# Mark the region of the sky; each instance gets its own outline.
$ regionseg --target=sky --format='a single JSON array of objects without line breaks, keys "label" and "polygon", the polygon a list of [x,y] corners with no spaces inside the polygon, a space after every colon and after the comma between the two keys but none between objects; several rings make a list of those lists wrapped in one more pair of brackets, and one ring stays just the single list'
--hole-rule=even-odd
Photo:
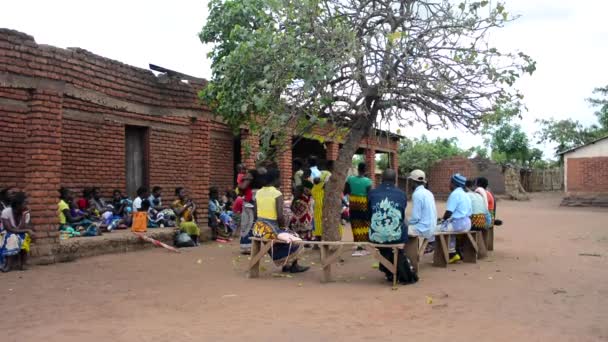
[{"label": "sky", "polygon": [[[32,35],[38,43],[64,47],[80,47],[102,56],[147,69],[149,62],[190,75],[207,78],[211,76],[210,61],[205,57],[211,47],[202,45],[197,35],[203,26],[207,15],[207,1],[183,0],[166,1],[156,0],[110,0],[94,2],[71,0],[22,0],[18,1],[4,1],[0,15],[0,27],[13,29]],[[522,120],[516,120],[531,137],[538,128],[534,120],[553,117],[557,119],[574,118],[586,124],[596,123],[593,110],[585,101],[595,87],[608,85],[608,27],[605,23],[605,16],[608,11],[608,0],[505,0],[507,11],[522,17],[491,35],[491,43],[501,50],[525,52],[537,61],[537,71],[531,76],[522,78],[515,86],[524,94],[527,109]],[[416,126],[401,131],[406,136],[457,137],[461,146],[465,148],[484,143],[482,137],[455,129],[428,131],[421,127]],[[552,157],[553,145],[539,144],[546,157]]]}]

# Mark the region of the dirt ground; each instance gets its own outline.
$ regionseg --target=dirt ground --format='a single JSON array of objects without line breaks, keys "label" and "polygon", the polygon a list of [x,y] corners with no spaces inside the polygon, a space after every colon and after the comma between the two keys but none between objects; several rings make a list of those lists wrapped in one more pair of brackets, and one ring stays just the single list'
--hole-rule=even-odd
[{"label": "dirt ground", "polygon": [[248,257],[238,258],[238,243],[222,246],[212,242],[177,255],[160,249],[116,255],[109,255],[49,266],[33,267],[28,271],[0,274],[0,332],[2,341],[252,341],[416,340],[421,341],[589,341],[608,340],[608,211],[604,209],[559,208],[559,194],[535,195],[530,202],[499,201],[498,216],[506,222],[496,233],[495,249],[488,258],[475,264],[456,264],[444,269],[431,267],[429,255],[422,260],[419,283],[392,290],[372,264],[372,258],[354,258],[345,254],[346,262],[336,269],[337,282],[321,285],[317,253],[306,254],[303,263],[313,266],[311,271],[290,278],[273,276],[273,264],[264,262],[266,270],[260,279],[247,279],[244,272]]}]

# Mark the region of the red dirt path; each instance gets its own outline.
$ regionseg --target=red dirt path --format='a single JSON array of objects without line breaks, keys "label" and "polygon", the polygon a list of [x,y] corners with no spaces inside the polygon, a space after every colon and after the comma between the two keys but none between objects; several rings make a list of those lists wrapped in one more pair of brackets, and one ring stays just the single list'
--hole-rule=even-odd
[{"label": "red dirt path", "polygon": [[[260,279],[247,279],[244,273],[247,257],[237,259],[237,244],[220,247],[213,242],[177,255],[158,249],[119,255],[109,255],[0,275],[0,332],[2,341],[234,341],[309,341],[364,340],[509,341],[589,341],[608,340],[608,211],[601,209],[558,208],[558,195],[536,195],[531,202],[499,202],[499,216],[506,224],[496,232],[495,250],[489,258],[474,264],[457,264],[445,269],[432,268],[428,256],[422,261],[419,284],[392,289],[372,266],[371,258],[355,258],[345,255],[346,263],[337,269],[337,283],[319,284],[320,274],[317,255],[307,255],[304,264],[315,262],[312,271],[292,278],[271,277],[271,263],[263,263],[268,269]],[[580,256],[579,253],[598,254],[602,256]]]}]

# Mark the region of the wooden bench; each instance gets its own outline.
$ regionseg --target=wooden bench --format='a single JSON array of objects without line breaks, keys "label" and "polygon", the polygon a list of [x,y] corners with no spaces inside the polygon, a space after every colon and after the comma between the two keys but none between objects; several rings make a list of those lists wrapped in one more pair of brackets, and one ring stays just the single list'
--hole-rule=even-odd
[{"label": "wooden bench", "polygon": [[488,251],[492,251],[494,250],[493,246],[494,240],[494,227],[482,231],[483,238]]},{"label": "wooden bench", "polygon": [[[466,232],[439,232],[435,233],[435,244],[433,266],[440,267],[447,267],[449,261],[448,244],[450,236],[455,236],[457,245],[461,253],[462,258],[464,262],[472,263],[476,263],[478,257],[483,258],[487,255],[487,251],[481,251],[481,257],[479,254],[480,250],[479,245],[483,245],[483,249],[485,249],[485,243],[482,243],[482,234],[477,231],[468,231]],[[423,240],[418,252],[418,259],[420,259],[424,253],[424,251],[429,242],[425,237],[419,237]]]},{"label": "wooden bench", "polygon": [[[332,282],[332,265],[337,263],[341,254],[346,246],[359,246],[365,248],[377,260],[393,274],[393,285],[396,286],[397,282],[397,264],[398,250],[403,250],[411,261],[414,268],[418,270],[419,254],[418,249],[419,241],[419,237],[410,237],[407,243],[397,244],[376,244],[367,242],[337,241],[298,241],[292,243],[302,246],[307,244],[319,246],[321,251],[321,261],[323,272],[321,282]],[[248,271],[250,279],[259,277],[260,262],[264,255],[268,253],[272,247],[272,243],[287,243],[279,240],[269,240],[254,237],[252,240],[251,258]],[[379,248],[392,248],[394,257],[392,261],[385,258],[378,251]]]}]

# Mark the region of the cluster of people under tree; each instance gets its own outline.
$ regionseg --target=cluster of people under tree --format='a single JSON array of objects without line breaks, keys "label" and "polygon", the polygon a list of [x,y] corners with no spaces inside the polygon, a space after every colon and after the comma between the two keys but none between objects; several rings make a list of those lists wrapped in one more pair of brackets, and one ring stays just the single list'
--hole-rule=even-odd
[{"label": "cluster of people under tree", "polygon": [[[344,189],[342,223],[350,221],[355,242],[371,242],[379,244],[405,243],[409,236],[423,236],[430,241],[424,253],[432,253],[434,249],[434,234],[439,231],[463,231],[488,229],[494,225],[496,208],[494,196],[488,189],[488,180],[482,177],[470,181],[460,174],[453,175],[450,180],[451,193],[448,199],[445,213],[439,221],[434,196],[427,186],[425,173],[420,170],[413,170],[409,176],[412,187],[412,214],[409,221],[406,217],[407,195],[396,186],[396,171],[388,169],[382,173],[382,182],[374,190],[372,180],[366,176],[366,163],[359,163],[356,175],[348,176]],[[282,193],[278,189],[279,172],[276,165],[270,164],[255,170],[248,170],[239,165],[238,192],[233,208],[241,234],[241,253],[250,253],[252,236],[270,239],[279,239],[288,242],[299,240],[320,240],[323,232],[323,202],[325,186],[331,176],[332,164],[330,160],[321,171],[317,158],[311,157],[306,164],[300,159],[294,159],[293,200],[286,208]],[[277,265],[283,266],[283,272],[301,272],[309,269],[297,264],[297,257],[304,245],[279,243],[274,245],[269,253]],[[449,239],[450,264],[461,259],[456,247],[455,239]],[[380,253],[392,261],[392,248],[381,248]],[[387,279],[392,281],[392,273],[381,265],[380,270],[386,273]],[[356,249],[352,256],[361,256],[366,254],[365,250]],[[398,255],[399,261],[408,259],[403,255]]]}]

